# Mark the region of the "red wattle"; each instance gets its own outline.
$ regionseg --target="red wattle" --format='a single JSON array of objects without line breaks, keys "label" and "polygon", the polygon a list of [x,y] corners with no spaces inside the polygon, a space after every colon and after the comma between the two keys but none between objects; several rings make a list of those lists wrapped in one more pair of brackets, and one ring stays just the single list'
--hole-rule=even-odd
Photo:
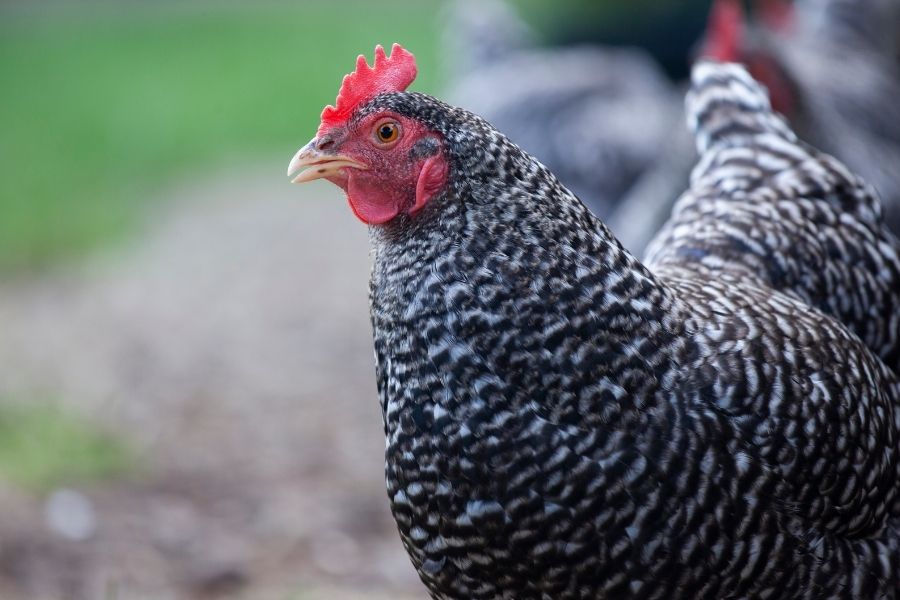
[{"label": "red wattle", "polygon": [[[440,154],[426,159],[418,170],[418,174],[410,173],[415,179],[409,178],[403,183],[403,178],[398,178],[386,186],[381,178],[372,177],[370,172],[359,172],[347,169],[347,179],[339,183],[346,193],[351,208],[356,217],[368,225],[380,225],[393,219],[406,207],[407,214],[414,215],[437,193],[447,184],[448,168],[445,158]],[[416,186],[413,190],[413,180]]]},{"label": "red wattle", "polygon": [[400,210],[398,203],[391,191],[371,185],[361,178],[350,176],[347,184],[346,193],[351,208],[356,217],[368,225],[378,225],[388,222],[399,214]]}]

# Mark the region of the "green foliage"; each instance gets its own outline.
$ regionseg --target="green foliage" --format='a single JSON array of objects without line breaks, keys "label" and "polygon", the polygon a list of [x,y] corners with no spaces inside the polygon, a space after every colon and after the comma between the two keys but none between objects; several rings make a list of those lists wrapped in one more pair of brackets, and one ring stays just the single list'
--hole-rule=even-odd
[{"label": "green foliage", "polygon": [[435,1],[302,2],[280,5],[186,3],[58,4],[33,3],[14,9],[0,7],[0,132],[0,269],[20,268],[90,247],[125,229],[154,188],[174,178],[228,161],[277,157],[282,162],[314,133],[322,106],[333,101],[343,74],[352,68],[357,53],[371,54],[375,43],[401,42],[418,55],[421,76],[414,89],[428,90],[435,81]]},{"label": "green foliage", "polygon": [[35,492],[43,492],[61,485],[120,476],[131,472],[136,467],[136,458],[133,452],[124,442],[85,420],[48,405],[17,405],[1,404],[0,409],[0,477]]}]

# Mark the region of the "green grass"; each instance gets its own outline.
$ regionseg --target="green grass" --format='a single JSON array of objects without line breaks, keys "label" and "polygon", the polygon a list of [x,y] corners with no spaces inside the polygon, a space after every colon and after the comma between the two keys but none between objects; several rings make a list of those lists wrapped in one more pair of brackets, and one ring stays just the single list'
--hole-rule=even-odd
[{"label": "green grass", "polygon": [[342,0],[338,2],[297,2],[285,5],[186,3],[60,4],[32,3],[16,8],[0,7],[0,189],[0,271],[41,265],[62,255],[90,248],[128,230],[148,197],[170,180],[218,165],[277,156],[285,164],[291,153],[314,133],[322,106],[333,101],[343,74],[352,69],[357,53],[371,54],[375,43],[399,41],[417,54],[421,73],[414,89],[429,91],[436,81],[436,2]]},{"label": "green grass", "polygon": [[102,430],[88,421],[46,404],[34,405],[5,405],[0,405],[0,477],[31,491],[41,493],[59,486],[120,476],[132,472],[136,466],[136,455],[123,441]]}]

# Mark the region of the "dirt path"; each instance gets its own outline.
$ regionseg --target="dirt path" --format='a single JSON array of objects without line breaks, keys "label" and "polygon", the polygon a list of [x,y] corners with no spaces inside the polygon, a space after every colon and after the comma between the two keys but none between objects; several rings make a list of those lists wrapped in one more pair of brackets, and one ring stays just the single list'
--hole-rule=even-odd
[{"label": "dirt path", "polygon": [[98,514],[96,533],[84,542],[65,541],[45,528],[40,503],[13,490],[0,490],[0,506],[18,517],[0,521],[0,594],[4,599],[191,598],[425,598],[394,530],[383,489],[383,438],[375,395],[366,296],[369,261],[365,229],[353,219],[337,191],[325,186],[289,187],[280,171],[220,177],[177,189],[135,243],[67,267],[38,280],[0,285],[0,396],[23,399],[51,396],[102,421],[132,441],[149,460],[146,477],[82,489]]}]

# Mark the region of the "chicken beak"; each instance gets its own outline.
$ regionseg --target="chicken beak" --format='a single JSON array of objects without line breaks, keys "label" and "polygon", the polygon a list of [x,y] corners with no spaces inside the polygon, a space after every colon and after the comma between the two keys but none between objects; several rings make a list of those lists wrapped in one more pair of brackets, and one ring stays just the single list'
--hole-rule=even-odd
[{"label": "chicken beak", "polygon": [[292,183],[302,183],[335,175],[340,169],[345,168],[368,169],[366,165],[347,156],[325,153],[317,148],[317,138],[313,138],[310,142],[298,151],[291,160],[288,167],[287,175],[290,176],[300,171],[292,180]]}]

